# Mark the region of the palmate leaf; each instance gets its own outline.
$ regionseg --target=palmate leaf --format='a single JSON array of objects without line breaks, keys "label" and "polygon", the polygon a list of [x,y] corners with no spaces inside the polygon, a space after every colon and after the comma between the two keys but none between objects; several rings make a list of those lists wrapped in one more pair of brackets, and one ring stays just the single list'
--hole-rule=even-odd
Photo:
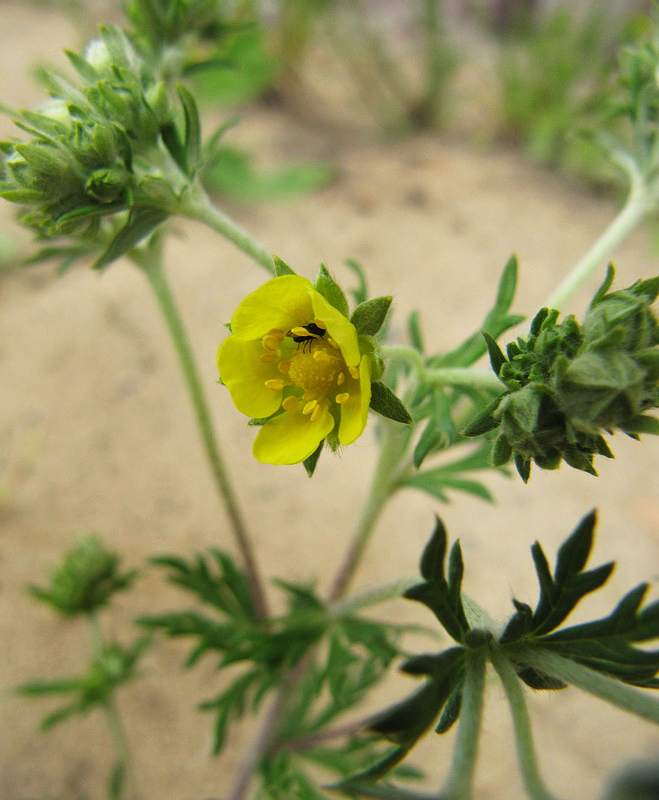
[{"label": "palmate leaf", "polygon": [[[534,612],[529,605],[513,600],[516,610],[499,641],[503,644],[521,642],[547,649],[629,684],[657,688],[659,684],[655,676],[659,668],[659,652],[635,648],[633,643],[659,638],[659,601],[640,609],[649,586],[642,584],[630,591],[606,618],[574,626],[556,630],[583,597],[603,585],[611,574],[614,564],[609,563],[588,571],[584,569],[592,547],[596,514],[591,511],[581,522],[559,549],[553,576],[539,542],[533,546],[532,553],[540,586],[540,597]],[[561,688],[565,685],[534,670],[521,668],[518,675],[534,689]]]}]

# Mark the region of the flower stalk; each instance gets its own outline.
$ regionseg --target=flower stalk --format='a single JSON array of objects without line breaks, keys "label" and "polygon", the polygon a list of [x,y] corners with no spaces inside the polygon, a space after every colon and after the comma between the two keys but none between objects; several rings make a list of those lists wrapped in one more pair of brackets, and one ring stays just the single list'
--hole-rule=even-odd
[{"label": "flower stalk", "polygon": [[640,224],[656,205],[646,187],[639,179],[632,186],[624,206],[604,231],[566,277],[550,295],[544,304],[547,308],[561,310],[575,293],[610,257],[615,250],[627,237]]},{"label": "flower stalk", "polygon": [[493,646],[490,651],[490,659],[500,679],[507,697],[511,712],[515,736],[519,767],[524,786],[531,800],[560,800],[546,788],[541,776],[534,745],[530,720],[524,697],[521,683],[510,660],[502,653],[500,648]]},{"label": "flower stalk", "polygon": [[200,185],[197,183],[190,186],[189,190],[180,201],[176,208],[176,213],[181,216],[196,220],[204,224],[230,241],[272,275],[276,274],[273,257],[257,239],[212,203],[206,193]]},{"label": "flower stalk", "polygon": [[473,781],[477,759],[482,717],[485,682],[486,650],[483,646],[468,653],[465,665],[465,678],[463,686],[460,715],[456,740],[454,746],[453,757],[448,777],[439,798],[449,797],[453,800],[470,800],[473,796]]},{"label": "flower stalk", "polygon": [[146,250],[133,253],[134,259],[144,273],[155,296],[163,316],[181,367],[182,374],[192,403],[198,428],[217,490],[224,503],[236,542],[243,560],[255,609],[259,616],[267,617],[267,604],[256,560],[239,504],[224,461],[208,408],[203,389],[184,325],[181,319],[164,272],[158,246],[153,246]]}]

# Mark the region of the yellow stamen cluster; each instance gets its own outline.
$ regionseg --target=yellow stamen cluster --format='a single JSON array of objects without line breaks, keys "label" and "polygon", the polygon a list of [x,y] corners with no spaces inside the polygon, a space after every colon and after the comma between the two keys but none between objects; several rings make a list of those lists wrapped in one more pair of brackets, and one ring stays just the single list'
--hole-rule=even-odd
[{"label": "yellow stamen cluster", "polygon": [[[286,387],[301,390],[284,398],[281,405],[285,411],[293,411],[302,403],[301,412],[313,422],[317,420],[332,400],[340,405],[346,403],[350,397],[349,391],[337,392],[338,387],[345,385],[348,375],[355,379],[359,378],[359,368],[346,366],[338,343],[330,336],[313,333],[307,329],[311,323],[300,314],[296,315],[304,325],[294,327],[289,331],[271,329],[262,339],[263,353],[259,356],[261,363],[276,365],[283,378],[270,378],[264,381],[266,388],[279,393]],[[322,320],[317,319],[312,323],[325,333],[327,327]],[[293,336],[304,340],[293,349]]]}]

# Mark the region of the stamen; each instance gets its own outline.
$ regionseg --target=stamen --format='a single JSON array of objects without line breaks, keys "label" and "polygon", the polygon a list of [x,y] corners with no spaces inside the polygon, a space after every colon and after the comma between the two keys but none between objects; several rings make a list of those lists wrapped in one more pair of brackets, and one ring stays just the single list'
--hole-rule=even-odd
[{"label": "stamen", "polygon": [[264,382],[267,388],[273,391],[281,391],[284,386],[284,381],[280,379],[269,379]]},{"label": "stamen", "polygon": [[290,332],[293,336],[306,338],[308,337],[319,338],[314,334],[310,333],[305,327],[300,327],[296,326],[291,329]]},{"label": "stamen", "polygon": [[282,374],[287,375],[291,364],[290,360],[282,360],[278,365],[278,369]]},{"label": "stamen", "polygon": [[263,363],[271,363],[275,361],[278,355],[274,352],[267,352],[260,355],[259,360]]},{"label": "stamen", "polygon": [[262,342],[263,346],[266,351],[273,352],[277,351],[278,345],[280,340],[275,336],[271,334],[267,334],[267,335],[263,337]]},{"label": "stamen", "polygon": [[347,391],[343,393],[337,394],[335,398],[335,402],[340,405],[344,404],[345,403],[350,399],[350,395]]},{"label": "stamen", "polygon": [[318,401],[314,399],[306,403],[302,411],[304,415],[311,414],[318,405]]},{"label": "stamen", "polygon": [[297,407],[298,401],[297,397],[293,396],[288,396],[290,397],[286,397],[282,403],[282,407],[287,411],[292,411]]},{"label": "stamen", "polygon": [[351,366],[349,367],[348,367],[350,374],[354,379],[359,379],[360,375],[359,370],[357,367]]},{"label": "stamen", "polygon": [[320,416],[322,412],[322,407],[318,404],[313,410],[310,417],[311,422],[315,422]]},{"label": "stamen", "polygon": [[324,350],[315,350],[313,353],[313,357],[318,363],[323,364],[330,364],[331,359],[328,353]]},{"label": "stamen", "polygon": [[326,341],[335,349],[340,349],[339,345],[337,343],[333,338],[327,336]]},{"label": "stamen", "polygon": [[285,337],[286,333],[282,329],[272,328],[268,333],[268,335],[272,336],[279,340],[279,341],[283,341]]},{"label": "stamen", "polygon": [[341,386],[345,381],[346,377],[344,372],[340,372],[337,377],[337,385]]}]

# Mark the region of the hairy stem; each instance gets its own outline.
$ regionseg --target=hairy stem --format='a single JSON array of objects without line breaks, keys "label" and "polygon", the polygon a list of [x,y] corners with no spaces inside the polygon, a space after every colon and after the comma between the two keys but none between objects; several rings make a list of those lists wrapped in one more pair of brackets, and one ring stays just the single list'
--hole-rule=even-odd
[{"label": "hairy stem", "polygon": [[515,735],[518,759],[520,771],[527,794],[531,800],[557,800],[557,797],[546,788],[540,774],[533,739],[529,716],[524,697],[521,683],[510,660],[502,653],[500,648],[492,646],[490,652],[491,661],[503,685],[510,707]]},{"label": "hairy stem", "polygon": [[425,381],[435,385],[458,386],[473,388],[496,389],[504,391],[505,387],[493,372],[489,369],[468,367],[427,368],[422,355],[415,348],[405,345],[396,345],[386,344],[381,346],[381,352],[385,358],[404,360],[412,364],[416,370],[419,381]]},{"label": "hairy stem", "polygon": [[191,218],[203,223],[230,241],[273,275],[275,271],[273,256],[250,233],[214,205],[200,186],[194,185],[182,199],[176,209],[176,213],[181,216]]},{"label": "hairy stem", "polygon": [[160,254],[152,248],[141,255],[138,264],[142,268],[155,295],[174,346],[193,407],[198,428],[218,492],[225,505],[235,539],[243,560],[255,609],[260,616],[267,616],[267,603],[255,557],[242,515],[219,445],[186,331],[171,293],[161,262]]},{"label": "hairy stem", "polygon": [[454,745],[453,756],[448,777],[440,794],[440,798],[446,796],[456,800],[470,800],[473,796],[473,780],[477,758],[482,716],[485,679],[486,649],[482,647],[466,653],[465,674],[457,735]]},{"label": "hairy stem", "polygon": [[623,208],[588,251],[544,303],[547,308],[561,309],[586,280],[608,260],[613,252],[640,223],[653,207],[643,184],[639,182],[632,189]]},{"label": "hairy stem", "polygon": [[590,693],[622,709],[659,725],[659,701],[641,690],[627,685],[569,659],[548,651],[535,648],[530,648],[522,653],[521,659],[530,666]]},{"label": "hairy stem", "polygon": [[381,438],[379,455],[368,494],[358,521],[347,553],[335,577],[328,596],[330,602],[336,601],[344,594],[353,578],[378,519],[386,503],[396,489],[396,476],[400,467],[401,457],[407,438],[395,423],[383,420],[381,424]]}]

